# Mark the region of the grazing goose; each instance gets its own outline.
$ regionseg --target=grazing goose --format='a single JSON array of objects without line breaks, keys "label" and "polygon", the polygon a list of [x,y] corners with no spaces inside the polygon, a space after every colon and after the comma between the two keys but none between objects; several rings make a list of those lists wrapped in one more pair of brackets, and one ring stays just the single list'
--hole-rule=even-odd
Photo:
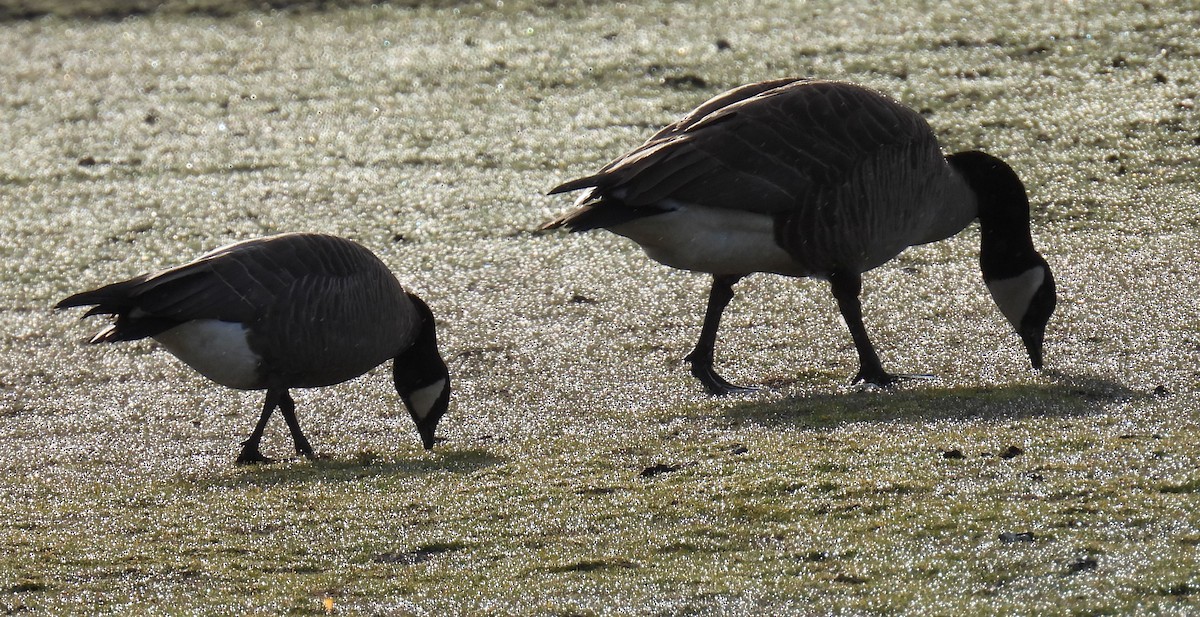
[{"label": "grazing goose", "polygon": [[972,151],[944,156],[931,129],[920,114],[870,89],[844,82],[783,79],[742,86],[711,99],[594,174],[558,185],[549,194],[585,189],[572,211],[542,226],[580,231],[603,228],[636,241],[652,259],[672,267],[714,275],[700,338],[688,357],[692,372],[714,395],[744,390],[720,377],[713,369],[714,347],[721,314],[733,295],[732,285],[751,272],[827,279],[855,345],[861,366],[854,380],[887,387],[900,377],[885,371],[863,325],[859,296],[862,274],[894,258],[907,247],[942,240],[959,232],[976,218],[980,219],[982,276],[997,305],[1023,341],[1034,369],[1041,369],[1044,330],[1057,302],[1054,281],[1048,264],[1034,248],[1029,230],[1029,203],[1023,183],[1006,163],[988,154]]},{"label": "grazing goose", "polygon": [[313,450],[299,427],[289,389],[327,386],[357,377],[392,357],[395,387],[410,412],[426,449],[432,449],[436,427],[448,405],[450,386],[447,368],[437,349],[434,316],[419,297],[406,292],[388,268],[371,251],[349,240],[327,235],[291,233],[243,241],[216,250],[186,264],[70,296],[57,304],[56,308],[94,305],[83,317],[100,314],[115,315],[115,321],[93,337],[91,343],[114,342],[151,337],[192,368],[219,384],[240,390],[267,390],[260,418],[237,458],[239,465],[269,461],[258,449],[265,426],[275,407],[281,409],[298,453],[312,458]]}]

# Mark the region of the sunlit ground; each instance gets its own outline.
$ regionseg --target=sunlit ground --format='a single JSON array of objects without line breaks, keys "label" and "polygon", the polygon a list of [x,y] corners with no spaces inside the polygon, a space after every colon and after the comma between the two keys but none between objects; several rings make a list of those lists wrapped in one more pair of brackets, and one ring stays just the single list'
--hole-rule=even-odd
[{"label": "sunlit ground", "polygon": [[[1196,156],[1200,142],[1200,11],[1172,2],[773,3],[736,1],[693,3],[501,3],[266,12],[179,9],[89,22],[53,16],[0,24],[0,534],[0,611],[255,614],[941,614],[1193,613],[1200,609],[1200,308],[1200,208]],[[713,94],[746,82],[791,75],[847,79],[871,85],[924,112],[948,150],[980,148],[1009,160],[1031,189],[1035,240],[1054,268],[1061,304],[1047,336],[1047,372],[1031,374],[1023,349],[980,284],[975,228],[950,241],[913,250],[865,277],[866,322],[890,370],[938,375],[888,393],[851,389],[856,355],[825,284],[758,274],[743,281],[723,323],[716,364],[732,382],[766,387],[758,396],[710,400],[681,363],[698,333],[708,279],[658,266],[617,236],[533,233],[570,201],[543,193],[558,182],[593,170]],[[301,421],[322,459],[240,469],[231,463],[256,418],[262,394],[233,392],[205,381],[149,342],[96,348],[83,343],[101,324],[49,309],[65,294],[183,261],[232,240],[301,229],[348,235],[373,249],[436,311],[456,390],[435,452],[426,454],[383,369],[338,387],[296,393]],[[286,458],[292,447],[282,424],[271,424],[263,451]]]}]

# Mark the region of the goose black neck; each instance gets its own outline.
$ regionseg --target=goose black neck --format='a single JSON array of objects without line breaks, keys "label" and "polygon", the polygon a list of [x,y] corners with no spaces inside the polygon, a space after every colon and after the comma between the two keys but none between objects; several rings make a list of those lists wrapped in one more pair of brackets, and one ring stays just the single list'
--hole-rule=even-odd
[{"label": "goose black neck", "polygon": [[1000,159],[979,151],[969,151],[950,155],[946,158],[952,166],[966,181],[976,197],[981,238],[980,265],[985,280],[1004,279],[1019,275],[1044,262],[1034,247],[1030,231],[1029,201],[1024,185],[1013,169]]},{"label": "goose black neck", "polygon": [[408,294],[422,321],[416,337],[410,347],[396,356],[393,366],[394,379],[397,390],[413,390],[448,378],[448,370],[438,350],[435,321],[431,310],[418,296]]}]

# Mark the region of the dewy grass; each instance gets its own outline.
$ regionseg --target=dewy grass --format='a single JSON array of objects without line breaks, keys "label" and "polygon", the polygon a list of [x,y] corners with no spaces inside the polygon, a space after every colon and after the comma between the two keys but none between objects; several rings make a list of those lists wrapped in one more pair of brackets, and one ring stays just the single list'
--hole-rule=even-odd
[{"label": "dewy grass", "polygon": [[[1200,196],[1194,182],[1200,76],[1196,10],[1183,3],[1110,2],[897,4],[853,2],[446,3],[270,12],[222,2],[100,21],[74,19],[111,9],[0,24],[0,234],[0,610],[13,613],[380,614],[1190,614],[1200,611],[1198,461]],[[717,401],[704,396],[681,360],[697,337],[707,280],[657,266],[615,235],[539,234],[531,231],[570,204],[543,191],[594,169],[711,95],[742,83],[790,75],[858,80],[923,111],[950,151],[978,147],[1009,160],[1031,190],[1035,238],[1059,279],[1060,306],[1047,334],[1047,372],[1030,374],[1022,347],[979,284],[977,232],[911,251],[864,277],[866,322],[889,369],[937,376],[884,393],[848,387],[855,354],[825,284],[757,274],[741,282],[723,323],[716,363],[732,382],[766,386],[758,395]],[[97,347],[82,343],[95,327],[48,308],[70,292],[184,261],[228,241],[291,230],[346,234],[370,247],[434,308],[456,388],[438,447],[426,454],[382,372],[328,389],[296,392],[304,429],[323,458],[248,469],[231,465],[261,398],[210,385],[150,343]],[[273,423],[262,446],[269,456],[290,453],[287,432]]]}]

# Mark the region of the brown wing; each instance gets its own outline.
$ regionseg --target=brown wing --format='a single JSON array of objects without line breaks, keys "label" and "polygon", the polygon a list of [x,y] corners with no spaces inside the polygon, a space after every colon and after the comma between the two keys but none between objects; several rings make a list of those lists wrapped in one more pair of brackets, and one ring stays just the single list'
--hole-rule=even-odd
[{"label": "brown wing", "polygon": [[96,304],[87,314],[119,314],[136,310],[138,314],[181,322],[198,319],[210,319],[246,323],[254,321],[290,286],[300,277],[344,274],[348,268],[344,260],[330,259],[330,249],[337,249],[339,243],[326,237],[297,234],[287,234],[241,242],[215,250],[189,263],[70,296],[57,304],[56,308]]},{"label": "brown wing", "polygon": [[921,115],[872,90],[844,82],[786,80],[746,86],[712,99],[676,123],[663,129],[646,143],[609,164],[600,173],[555,187],[551,193],[594,187],[582,201],[583,208],[547,225],[577,227],[578,218],[602,220],[619,216],[612,212],[599,217],[603,209],[642,210],[649,215],[675,202],[769,214],[784,213],[819,201],[822,195],[843,184],[878,153],[894,150],[937,149],[936,140]]},{"label": "brown wing", "polygon": [[281,382],[303,387],[327,385],[357,376],[406,349],[420,330],[421,318],[408,295],[388,268],[370,252],[357,244],[333,238],[319,246],[304,248],[292,263],[303,260],[307,265],[296,267],[294,281],[281,289],[257,319],[260,325],[251,324],[251,346],[259,350],[272,373],[271,377]]},{"label": "brown wing", "polygon": [[[306,323],[329,321],[337,311],[359,311],[363,305],[376,307],[404,294],[393,274],[370,251],[346,239],[314,234],[285,234],[235,243],[211,252],[187,264],[76,294],[57,303],[56,308],[95,305],[86,315],[111,314],[119,316],[115,328],[105,332],[102,341],[129,340],[153,335],[188,320],[210,319],[248,324],[288,314],[298,328]],[[292,323],[282,319],[282,328]]]}]

